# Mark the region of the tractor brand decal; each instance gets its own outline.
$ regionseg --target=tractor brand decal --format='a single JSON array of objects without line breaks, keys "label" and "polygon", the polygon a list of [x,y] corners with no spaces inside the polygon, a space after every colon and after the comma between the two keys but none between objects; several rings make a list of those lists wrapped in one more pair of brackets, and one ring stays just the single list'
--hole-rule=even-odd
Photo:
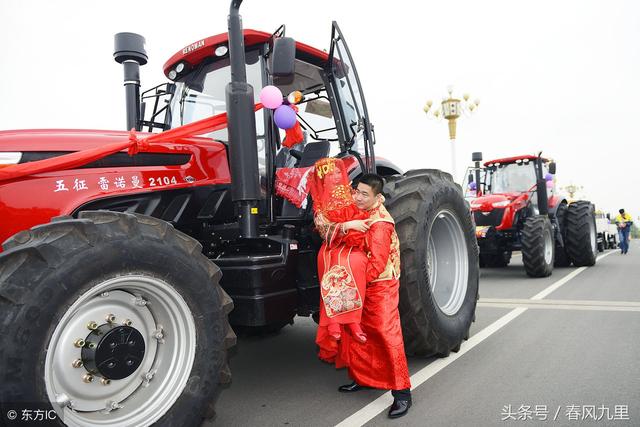
[{"label": "tractor brand decal", "polygon": [[[129,189],[142,189],[141,180],[139,176],[135,175],[130,177],[120,176],[110,179],[103,175],[93,182],[91,180],[74,178],[73,180],[69,180],[69,187],[67,187],[67,183],[65,179],[56,180],[55,183],[54,193],[63,192],[68,192],[72,191],[77,192],[94,189],[98,189],[102,191]],[[177,183],[176,178],[163,177],[156,179],[157,185]],[[155,184],[150,185],[155,187]]]},{"label": "tractor brand decal", "polygon": [[191,44],[182,49],[183,56],[191,52],[203,47],[205,43],[204,39],[199,41]]},{"label": "tractor brand decal", "polygon": [[152,177],[148,178],[149,182],[149,186],[152,187],[164,185],[177,184],[177,180],[175,176],[171,177],[165,176],[161,177],[157,177],[157,178]]},{"label": "tractor brand decal", "polygon": [[486,237],[488,231],[490,227],[491,226],[476,226],[476,238],[482,238]]}]

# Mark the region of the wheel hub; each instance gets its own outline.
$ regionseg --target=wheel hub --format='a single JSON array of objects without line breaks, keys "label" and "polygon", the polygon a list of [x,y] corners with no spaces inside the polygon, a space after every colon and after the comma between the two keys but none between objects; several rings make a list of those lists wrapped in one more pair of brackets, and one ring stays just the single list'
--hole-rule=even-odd
[{"label": "wheel hub", "polygon": [[85,338],[86,344],[82,349],[81,355],[84,365],[89,372],[96,373],[109,380],[117,380],[126,378],[133,374],[143,362],[145,351],[145,345],[143,336],[138,330],[130,326],[116,326],[110,323],[105,323],[94,330]]}]

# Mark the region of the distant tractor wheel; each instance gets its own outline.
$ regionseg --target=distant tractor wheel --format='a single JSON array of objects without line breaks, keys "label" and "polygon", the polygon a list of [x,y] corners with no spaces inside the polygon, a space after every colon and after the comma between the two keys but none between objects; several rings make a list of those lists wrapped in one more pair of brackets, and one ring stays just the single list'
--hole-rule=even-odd
[{"label": "distant tractor wheel", "polygon": [[508,266],[512,255],[512,251],[504,251],[497,254],[480,254],[480,260],[481,266],[491,268],[502,268]]},{"label": "distant tractor wheel", "polygon": [[226,350],[236,342],[226,315],[233,307],[232,301],[219,286],[220,270],[201,253],[201,245],[166,222],[150,217],[106,211],[81,212],[78,219],[59,217],[46,224],[18,233],[4,243],[0,263],[0,365],[11,368],[0,375],[0,400],[6,402],[48,402],[65,424],[71,426],[99,426],[199,425],[204,417],[213,415],[212,403],[220,382],[230,382]]},{"label": "distant tractor wheel", "polygon": [[598,249],[594,206],[589,201],[578,201],[569,205],[567,212],[566,223],[567,235],[566,240],[567,254],[574,265],[578,267],[585,266],[593,266],[596,261],[596,257]]},{"label": "distant tractor wheel", "polygon": [[605,238],[601,233],[597,241],[597,251],[600,252],[604,252],[605,248]]},{"label": "distant tractor wheel", "polygon": [[546,277],[551,275],[553,270],[554,253],[555,245],[553,238],[553,232],[550,220],[547,216],[540,215],[532,217],[526,219],[522,232],[522,258],[526,273],[532,277]]},{"label": "distant tractor wheel", "polygon": [[479,271],[477,242],[468,204],[464,201],[460,187],[453,182],[450,175],[436,170],[417,170],[387,178],[385,187],[386,205],[395,221],[401,247],[401,281],[399,306],[406,350],[409,354],[426,356],[435,354],[445,356],[457,349],[468,333],[474,316],[478,292]]},{"label": "distant tractor wheel", "polygon": [[558,221],[559,231],[562,237],[563,242],[565,246],[561,246],[557,240],[555,245],[554,266],[557,267],[569,267],[571,263],[566,252],[566,220],[567,204],[563,202],[558,208],[556,212],[556,217]]}]

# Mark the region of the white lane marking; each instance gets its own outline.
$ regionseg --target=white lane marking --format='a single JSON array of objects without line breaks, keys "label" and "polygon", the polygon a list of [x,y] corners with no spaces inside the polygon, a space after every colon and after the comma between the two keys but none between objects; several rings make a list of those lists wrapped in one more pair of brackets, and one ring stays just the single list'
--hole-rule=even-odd
[{"label": "white lane marking", "polygon": [[629,307],[640,308],[640,302],[626,301],[618,301],[586,300],[572,300],[550,299],[536,300],[526,299],[494,298],[481,298],[478,302],[478,304],[498,304],[515,305],[538,306],[570,305],[579,306],[618,307]]},{"label": "white lane marking", "polygon": [[[580,267],[553,284],[531,298],[533,300],[540,300],[542,299],[556,290],[561,286],[582,272],[589,267]],[[612,251],[599,256],[596,259],[596,266],[598,261],[611,254],[615,252]]]},{"label": "white lane marking", "polygon": [[[459,353],[452,353],[446,358],[437,359],[411,376],[412,391],[439,372],[496,332],[525,312],[528,308],[520,307],[511,311],[493,323],[471,337],[467,341],[462,343]],[[376,399],[348,417],[336,425],[336,427],[344,427],[361,426],[368,422],[389,407],[393,401],[390,390]],[[533,299],[540,299],[554,291],[586,269],[586,267],[581,267],[556,282],[532,298]],[[609,252],[596,258],[599,260],[613,252]]]},{"label": "white lane marking", "polygon": [[517,303],[508,303],[504,302],[498,303],[487,302],[478,304],[482,307],[499,308],[504,308],[506,309],[519,307],[535,309],[566,310],[589,311],[600,311],[623,312],[640,312],[640,306],[626,306],[622,305],[614,306],[592,305],[555,304],[539,304]]}]

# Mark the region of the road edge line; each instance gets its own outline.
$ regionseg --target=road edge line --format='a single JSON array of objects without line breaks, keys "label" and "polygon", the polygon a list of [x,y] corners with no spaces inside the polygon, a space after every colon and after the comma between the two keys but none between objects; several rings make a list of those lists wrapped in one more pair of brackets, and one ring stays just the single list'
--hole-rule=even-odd
[{"label": "road edge line", "polygon": [[[462,343],[459,352],[450,354],[447,358],[438,359],[423,368],[411,376],[412,390],[414,390],[436,374],[468,352],[476,346],[528,310],[528,308],[522,307],[514,309],[474,335],[467,341]],[[344,427],[361,426],[381,413],[391,405],[393,398],[390,391],[388,391],[377,398],[339,423],[334,427]],[[552,284],[530,299],[534,300],[543,298],[557,289],[587,269],[589,267],[581,267]],[[616,251],[612,251],[599,256],[596,260],[597,261]]]}]

